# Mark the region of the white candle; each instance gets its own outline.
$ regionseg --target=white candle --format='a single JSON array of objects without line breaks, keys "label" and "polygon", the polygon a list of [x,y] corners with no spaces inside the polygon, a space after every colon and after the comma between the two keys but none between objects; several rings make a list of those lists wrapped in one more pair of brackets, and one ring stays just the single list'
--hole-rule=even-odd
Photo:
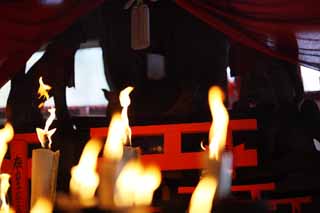
[{"label": "white candle", "polygon": [[31,207],[33,207],[37,200],[41,198],[47,198],[52,204],[55,201],[56,189],[58,169],[59,159],[60,154],[59,151],[54,152],[48,149],[39,148],[41,149],[36,149],[32,151],[32,161],[31,196]]},{"label": "white candle", "polygon": [[233,156],[231,152],[223,152],[220,159],[219,160],[215,159],[209,159],[208,166],[208,175],[213,176],[217,181],[218,179],[218,184],[217,188],[216,197],[220,199],[229,195],[232,181],[232,166]]}]

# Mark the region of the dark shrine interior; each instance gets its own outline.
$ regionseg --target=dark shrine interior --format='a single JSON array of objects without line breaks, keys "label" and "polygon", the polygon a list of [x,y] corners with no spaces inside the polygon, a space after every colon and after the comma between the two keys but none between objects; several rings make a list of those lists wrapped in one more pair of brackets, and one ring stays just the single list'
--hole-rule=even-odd
[{"label": "dark shrine interior", "polygon": [[[309,61],[300,55],[297,45],[290,44],[292,35],[278,36],[279,41],[272,40],[273,27],[263,31],[261,38],[270,32],[272,45],[259,46],[256,38],[247,34],[256,32],[246,31],[235,25],[229,17],[220,14],[239,14],[218,1],[217,5],[204,1],[203,10],[209,13],[212,4],[218,8],[211,13],[227,25],[219,26],[207,16],[197,17],[197,9],[189,9],[198,5],[197,1],[190,1],[189,8],[186,0],[176,1],[171,0],[143,1],[148,5],[150,14],[150,47],[137,50],[131,47],[131,8],[123,9],[128,0],[105,0],[98,3],[90,9],[84,9],[71,19],[51,30],[56,33],[47,33],[49,26],[43,26],[36,21],[34,31],[46,30],[39,38],[28,36],[24,39],[10,38],[10,33],[0,36],[0,47],[4,45],[4,50],[0,50],[0,87],[11,79],[11,86],[6,106],[0,113],[4,121],[8,121],[13,125],[16,134],[34,133],[36,127],[43,127],[48,116],[47,107],[39,109],[39,104],[45,100],[38,99],[38,80],[41,75],[46,82],[53,87],[48,94],[53,97],[56,110],[56,119],[52,124],[57,130],[53,137],[52,150],[60,150],[60,158],[57,191],[68,193],[71,168],[77,164],[84,146],[90,138],[90,128],[107,127],[114,112],[122,110],[118,98],[119,92],[128,86],[134,87],[128,112],[130,126],[146,126],[203,123],[212,121],[208,101],[208,90],[213,85],[220,86],[225,93],[225,105],[228,109],[230,120],[256,119],[257,129],[231,132],[233,147],[244,145],[244,150],[255,150],[257,154],[257,166],[234,167],[232,185],[255,187],[260,184],[272,183],[276,186],[271,190],[259,190],[259,199],[253,199],[253,190],[234,191],[225,199],[214,201],[213,212],[303,212],[317,213],[320,208],[320,129],[319,92],[305,92],[301,77],[300,65],[320,70],[320,52],[313,53],[314,60]],[[105,106],[99,109],[102,114],[76,115],[66,101],[66,87],[77,87],[74,78],[74,63],[77,50],[101,46],[103,60],[105,79],[111,91],[104,90]],[[177,170],[162,171],[162,182],[154,196],[152,205],[160,208],[159,212],[187,212],[191,194],[179,193],[179,186],[197,186],[202,169]],[[164,135],[159,135],[132,136],[132,145],[141,149],[142,154],[155,154],[164,152]],[[201,152],[201,144],[208,144],[208,132],[182,133],[181,131],[181,153]],[[25,74],[25,63],[30,56],[39,50],[46,52]],[[289,202],[278,203],[272,209],[267,201],[274,200],[297,199],[303,200],[298,207]],[[320,29],[320,13],[312,12],[317,19],[311,31],[318,33],[313,42],[319,41]],[[250,39],[227,33],[225,26],[239,30]],[[40,144],[28,144],[28,158],[32,157],[32,149],[39,148]],[[9,52],[11,39],[17,43],[16,50]],[[229,82],[227,76],[227,67],[235,81]],[[10,1],[0,1],[0,5],[11,7]],[[159,60],[160,64],[152,65],[151,59]],[[97,209],[87,209],[82,212],[98,212]],[[53,7],[58,11],[59,5],[48,5],[44,7]],[[281,15],[273,20],[281,22]],[[245,17],[250,19],[253,15],[248,13]],[[32,26],[29,30],[22,33],[32,33]],[[27,51],[22,51],[24,41]],[[9,150],[5,159],[10,159]],[[86,1],[72,1],[81,4]]]}]

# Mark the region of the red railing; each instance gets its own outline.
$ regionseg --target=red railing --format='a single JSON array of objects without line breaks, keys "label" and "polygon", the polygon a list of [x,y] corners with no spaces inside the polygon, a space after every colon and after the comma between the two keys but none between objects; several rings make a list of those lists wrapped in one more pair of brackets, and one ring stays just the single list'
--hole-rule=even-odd
[{"label": "red railing", "polygon": [[[204,167],[203,161],[204,157],[204,152],[181,152],[182,134],[203,133],[208,133],[211,123],[207,122],[205,123],[179,124],[158,125],[148,126],[138,126],[132,127],[132,133],[133,137],[138,136],[163,136],[163,153],[159,154],[144,154],[141,158],[144,163],[155,163],[159,165],[162,170],[175,170],[200,169]],[[39,144],[36,134],[31,133],[29,134],[16,134],[10,144],[10,159],[5,159],[2,166],[2,172],[10,173],[12,176],[11,180],[12,204],[16,211],[21,213],[28,212],[29,200],[29,180],[31,176],[31,158],[28,158],[28,144]],[[244,143],[233,147],[233,139],[232,135],[233,131],[257,130],[257,124],[255,119],[243,119],[241,120],[232,120],[229,122],[227,138],[227,149],[232,151],[234,155],[234,167],[256,167],[258,163],[256,150],[252,149],[245,149]],[[252,199],[259,199],[261,190],[274,190],[274,183],[269,184],[240,186],[233,186],[231,190],[236,191],[246,190],[251,193]],[[106,137],[107,132],[107,128],[91,128],[90,133],[91,137]],[[292,203],[295,209],[299,209],[298,202],[309,202],[311,199],[307,200],[276,200],[272,201],[272,207],[281,202]],[[189,190],[186,188],[180,188],[180,193],[184,190]]]},{"label": "red railing", "polygon": [[[205,123],[179,124],[158,125],[150,126],[138,126],[132,127],[132,136],[154,136],[163,135],[164,140],[163,144],[164,150],[162,154],[150,154],[142,155],[141,159],[143,162],[154,163],[160,166],[161,170],[176,170],[199,169],[203,168],[205,166],[204,161],[204,152],[181,152],[181,138],[182,134],[203,133],[208,133],[211,123],[207,122]],[[234,155],[234,167],[256,167],[258,163],[256,150],[252,149],[245,149],[243,144],[234,147],[232,141],[233,140],[232,133],[234,131],[238,131],[257,130],[257,124],[255,119],[243,119],[241,120],[231,120],[229,123],[227,137],[227,144],[226,142],[227,149],[232,150]],[[92,128],[90,135],[92,137],[106,137],[107,133],[107,128]]]}]

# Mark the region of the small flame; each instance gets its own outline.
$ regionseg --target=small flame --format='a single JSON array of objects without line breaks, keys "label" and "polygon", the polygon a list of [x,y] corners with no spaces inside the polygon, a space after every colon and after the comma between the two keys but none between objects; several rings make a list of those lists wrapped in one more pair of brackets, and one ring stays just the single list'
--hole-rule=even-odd
[{"label": "small flame", "polygon": [[207,149],[203,142],[202,140],[200,143],[201,150],[202,149],[203,151],[207,151],[205,150]]},{"label": "small flame", "polygon": [[134,88],[129,86],[130,87],[126,87],[125,89],[120,92],[119,96],[120,104],[123,108],[121,113],[121,117],[125,125],[125,131],[128,138],[129,143],[131,146],[131,130],[129,125],[128,112],[128,108],[131,102],[129,94],[133,91]]},{"label": "small flame", "polygon": [[8,213],[10,212],[10,208],[8,202],[7,204],[6,198],[7,192],[10,186],[9,182],[10,176],[11,175],[7,174],[3,173],[4,174],[0,174],[0,195],[1,205],[0,212]]},{"label": "small flame", "polygon": [[14,135],[14,130],[11,124],[10,123],[6,123],[3,129],[0,130],[0,168],[3,160],[7,151],[8,147],[7,143],[12,140],[12,139]]},{"label": "small flame", "polygon": [[127,163],[119,175],[116,184],[116,188],[114,197],[115,205],[123,207],[127,207],[135,205],[150,205],[152,201],[154,191],[158,188],[161,182],[161,173],[159,168],[155,166],[151,166],[144,168],[139,161],[131,161]]},{"label": "small flame", "polygon": [[214,177],[210,176],[207,176],[202,178],[199,182],[192,195],[189,209],[189,213],[200,213],[198,212],[205,213],[209,213],[211,212],[213,199],[216,191],[217,185],[217,181]]},{"label": "small flame", "polygon": [[47,199],[43,198],[39,198],[36,202],[35,204],[30,211],[30,213],[49,213],[53,212],[53,206],[51,202]]},{"label": "small flame", "polygon": [[220,154],[224,148],[225,146],[227,134],[227,129],[229,120],[229,116],[227,110],[223,104],[224,96],[223,91],[218,87],[214,86],[210,88],[209,93],[208,99],[211,113],[213,119],[209,134],[209,158],[214,158],[218,160],[220,156]]},{"label": "small flame", "polygon": [[[42,75],[39,79],[39,83],[38,96],[39,94],[38,98],[40,99],[44,98],[46,101],[49,97],[49,96],[48,92],[51,88],[52,87],[46,84],[44,84],[42,77]],[[38,108],[42,108],[44,106],[44,102],[43,102],[38,105]]]},{"label": "small flame", "polygon": [[36,131],[37,135],[42,147],[45,148],[46,148],[46,144],[48,143],[48,148],[51,149],[52,140],[52,136],[55,132],[56,130],[56,128],[49,130],[49,128],[55,118],[55,108],[52,108],[48,110],[50,114],[45,124],[45,128],[44,129],[38,128],[36,128]]},{"label": "small flame", "polygon": [[99,140],[91,139],[85,146],[78,164],[71,169],[70,192],[75,196],[79,198],[80,202],[84,205],[90,205],[90,204],[94,197],[94,195],[99,183],[99,176],[96,171],[98,155],[102,147],[102,143]]}]

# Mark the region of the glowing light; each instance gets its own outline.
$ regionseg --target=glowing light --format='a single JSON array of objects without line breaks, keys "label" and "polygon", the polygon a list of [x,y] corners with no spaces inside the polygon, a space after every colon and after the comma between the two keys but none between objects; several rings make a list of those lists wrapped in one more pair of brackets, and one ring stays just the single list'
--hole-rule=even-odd
[{"label": "glowing light", "polygon": [[0,174],[0,195],[1,205],[0,212],[6,213],[10,212],[10,207],[7,202],[6,199],[7,192],[10,186],[9,182],[10,176],[11,175],[7,174],[3,173],[5,174]]},{"label": "glowing light", "polygon": [[75,196],[79,198],[80,202],[84,205],[90,205],[90,204],[94,197],[94,195],[99,183],[99,176],[96,171],[97,161],[98,155],[102,147],[102,143],[98,140],[92,139],[86,144],[78,164],[71,169],[70,192]]},{"label": "glowing light", "polygon": [[0,168],[3,160],[7,151],[8,147],[8,142],[11,141],[14,135],[14,131],[13,128],[10,123],[6,123],[3,129],[0,130]]},{"label": "glowing light", "polygon": [[109,126],[107,139],[104,148],[104,154],[103,154],[106,158],[114,160],[119,160],[122,158],[123,152],[123,146],[126,141],[127,137],[125,130],[125,125],[122,119],[120,114],[117,113],[113,115]]},{"label": "glowing light", "polygon": [[[48,91],[51,89],[51,86],[46,84],[44,84],[42,77],[42,75],[39,79],[39,83],[38,96],[39,99],[44,98],[46,101],[49,97]],[[38,105],[38,108],[42,108],[44,106],[44,102],[43,102]]]},{"label": "glowing light", "polygon": [[53,206],[51,202],[47,199],[43,198],[41,198],[37,200],[35,204],[30,211],[30,213],[49,213],[53,212]]},{"label": "glowing light", "polygon": [[[129,125],[128,112],[128,108],[131,102],[129,94],[133,91],[134,88],[129,86],[130,87],[127,87],[123,90],[120,92],[119,96],[120,104],[123,108],[121,113],[121,117],[123,121],[125,126],[124,126],[126,134],[128,138],[128,142],[129,142],[131,146],[131,130]],[[124,142],[127,143],[127,141]]]},{"label": "glowing light", "polygon": [[52,135],[55,133],[56,129],[56,128],[49,130],[49,128],[55,118],[55,108],[52,108],[48,110],[50,114],[45,124],[45,128],[44,129],[38,128],[36,128],[36,131],[37,135],[42,147],[45,148],[46,148],[47,143],[48,145],[49,150],[51,148],[52,140]]},{"label": "glowing light", "polygon": [[206,176],[200,180],[192,195],[189,209],[189,213],[200,213],[198,212],[205,213],[209,213],[211,212],[213,199],[216,191],[217,186],[217,182],[216,179],[210,176]]},{"label": "glowing light", "polygon": [[161,173],[158,167],[154,166],[151,166],[144,168],[139,161],[129,161],[123,169],[119,175],[116,184],[116,188],[115,192],[114,199],[116,205],[122,207],[127,207],[135,205],[150,205],[152,201],[154,191],[159,187],[161,180]]},{"label": "glowing light", "polygon": [[201,141],[200,144],[201,149],[204,151],[207,149],[205,145],[204,146],[203,141]]},{"label": "glowing light", "polygon": [[209,133],[209,158],[214,158],[218,160],[220,158],[220,154],[224,148],[225,146],[226,141],[229,118],[228,112],[223,103],[224,99],[224,95],[222,90],[218,87],[215,86],[210,88],[208,98],[211,113],[213,121],[212,122]]}]

